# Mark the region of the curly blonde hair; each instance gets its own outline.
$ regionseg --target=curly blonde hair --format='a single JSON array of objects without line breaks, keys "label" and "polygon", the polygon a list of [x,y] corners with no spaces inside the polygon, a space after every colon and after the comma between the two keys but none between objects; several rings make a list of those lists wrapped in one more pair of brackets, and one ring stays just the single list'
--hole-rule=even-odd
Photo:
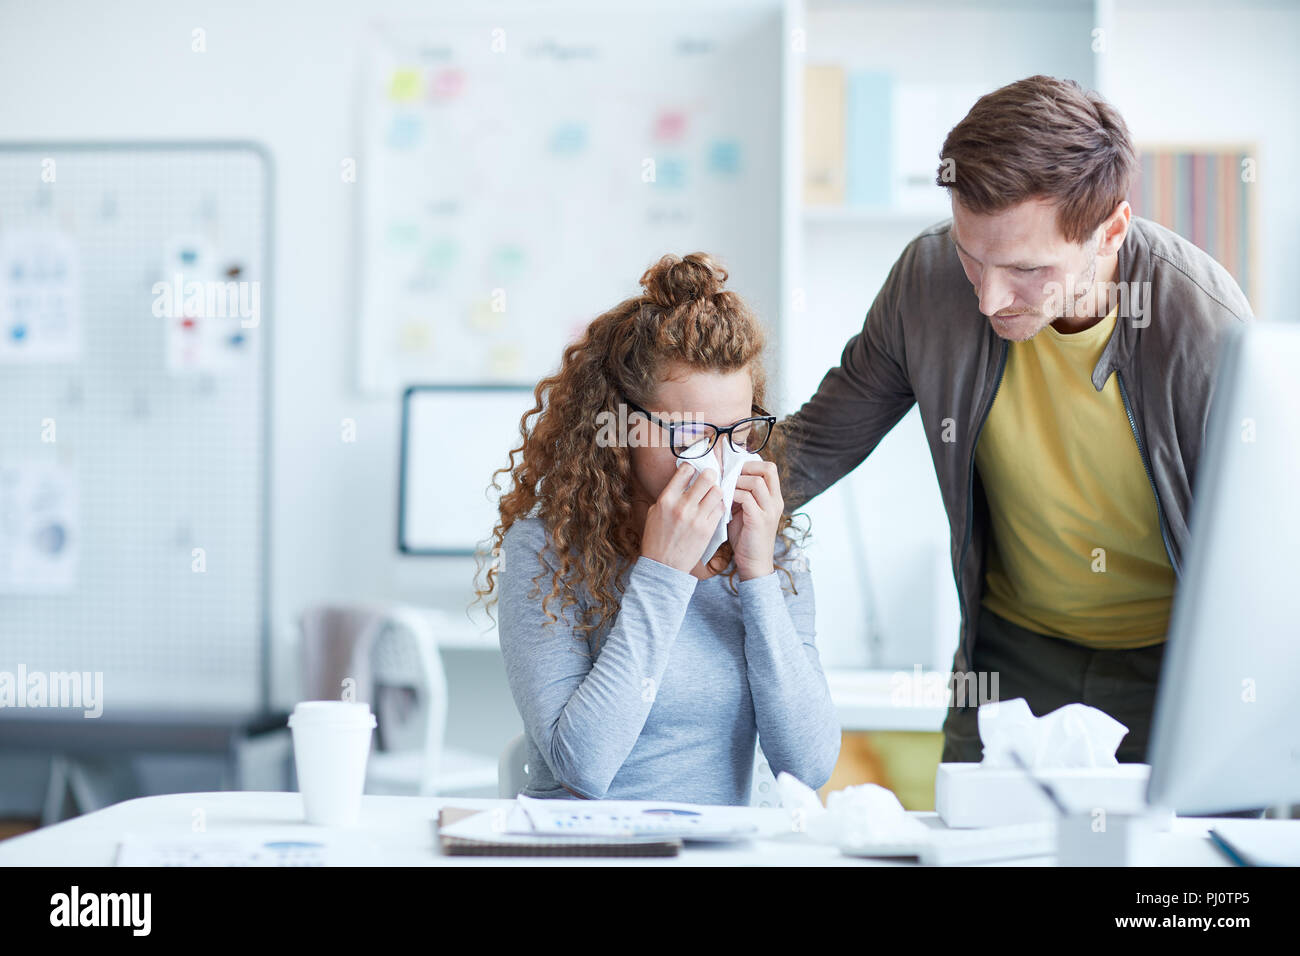
[{"label": "curly blonde hair", "polygon": [[[698,252],[683,256],[665,255],[641,275],[642,294],[626,299],[591,321],[579,338],[565,347],[559,372],[540,380],[534,390],[535,405],[520,418],[521,445],[509,452],[509,464],[492,473],[492,487],[501,490],[496,477],[508,472],[514,484],[499,499],[500,520],[494,528],[485,588],[475,588],[476,603],[493,592],[506,532],[519,518],[540,516],[560,566],[553,570],[550,591],[541,607],[551,623],[558,620],[548,604],[561,595],[561,611],[578,604],[581,611],[574,630],[584,639],[617,615],[621,602],[621,571],[640,555],[641,530],[632,527],[634,479],[630,449],[624,443],[597,442],[600,420],[618,416],[621,394],[648,408],[669,365],[724,373],[748,368],[755,403],[766,407],[765,330],[739,295],[722,288],[728,273],[709,254]],[[782,489],[788,487],[785,459],[788,438],[779,424],[759,455],[777,464]],[[734,563],[730,542],[724,542],[707,565],[718,574]],[[782,514],[777,533],[789,545],[788,557],[797,555],[790,514]],[[576,594],[583,585],[594,603],[585,607]],[[778,551],[773,563],[795,584]],[[734,565],[728,576],[732,591],[737,593]],[[480,549],[476,581],[487,557]]]}]

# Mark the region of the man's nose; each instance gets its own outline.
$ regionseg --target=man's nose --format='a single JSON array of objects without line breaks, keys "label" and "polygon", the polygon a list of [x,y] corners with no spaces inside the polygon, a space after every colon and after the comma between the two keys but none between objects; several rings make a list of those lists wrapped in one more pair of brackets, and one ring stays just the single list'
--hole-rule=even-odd
[{"label": "man's nose", "polygon": [[986,272],[977,291],[980,311],[987,316],[991,316],[1000,310],[1010,307],[1014,300],[1014,295],[1009,285],[1002,283],[997,279]]}]

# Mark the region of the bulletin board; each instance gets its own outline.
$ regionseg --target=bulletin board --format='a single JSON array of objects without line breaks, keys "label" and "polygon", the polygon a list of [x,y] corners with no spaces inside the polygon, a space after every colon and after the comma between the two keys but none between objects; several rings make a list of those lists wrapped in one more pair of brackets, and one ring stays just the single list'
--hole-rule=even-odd
[{"label": "bulletin board", "polygon": [[270,166],[260,148],[245,144],[50,144],[0,144],[0,672],[101,674],[104,711],[247,712],[264,708],[266,696],[266,527]]},{"label": "bulletin board", "polygon": [[776,326],[780,279],[783,33],[780,2],[701,11],[586,4],[577,14],[556,9],[461,11],[432,23],[379,24],[372,29],[363,74],[361,156],[343,160],[342,177],[357,186],[361,213],[358,386],[365,392],[395,395],[411,383],[532,383],[559,366],[563,347],[594,317],[641,291],[637,280],[664,253],[711,252],[729,269],[732,287]]}]

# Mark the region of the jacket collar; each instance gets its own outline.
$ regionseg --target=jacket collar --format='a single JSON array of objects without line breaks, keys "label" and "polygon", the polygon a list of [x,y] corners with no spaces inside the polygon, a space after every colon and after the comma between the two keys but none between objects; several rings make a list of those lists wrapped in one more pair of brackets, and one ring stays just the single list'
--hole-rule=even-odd
[{"label": "jacket collar", "polygon": [[1139,277],[1148,273],[1144,265],[1148,257],[1147,243],[1137,227],[1138,219],[1132,217],[1126,236],[1119,250],[1114,282],[1122,283],[1129,293],[1127,300],[1130,316],[1120,315],[1092,373],[1091,380],[1096,391],[1100,392],[1112,373],[1118,368],[1126,368],[1129,364],[1141,330],[1133,324],[1134,314],[1141,312],[1146,323],[1150,321],[1151,294],[1149,282],[1141,281]]}]

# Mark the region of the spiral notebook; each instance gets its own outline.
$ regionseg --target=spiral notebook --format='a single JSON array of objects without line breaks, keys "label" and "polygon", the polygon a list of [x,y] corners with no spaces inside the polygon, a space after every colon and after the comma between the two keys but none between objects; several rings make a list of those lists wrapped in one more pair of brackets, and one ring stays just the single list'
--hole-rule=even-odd
[{"label": "spiral notebook", "polygon": [[[534,835],[496,832],[491,823],[492,811],[473,808],[444,807],[439,812],[434,832],[443,855],[630,857],[662,857],[677,856],[684,844],[680,837],[628,837],[615,840],[604,837],[593,837]],[[449,833],[444,830],[455,826],[459,833]]]}]

